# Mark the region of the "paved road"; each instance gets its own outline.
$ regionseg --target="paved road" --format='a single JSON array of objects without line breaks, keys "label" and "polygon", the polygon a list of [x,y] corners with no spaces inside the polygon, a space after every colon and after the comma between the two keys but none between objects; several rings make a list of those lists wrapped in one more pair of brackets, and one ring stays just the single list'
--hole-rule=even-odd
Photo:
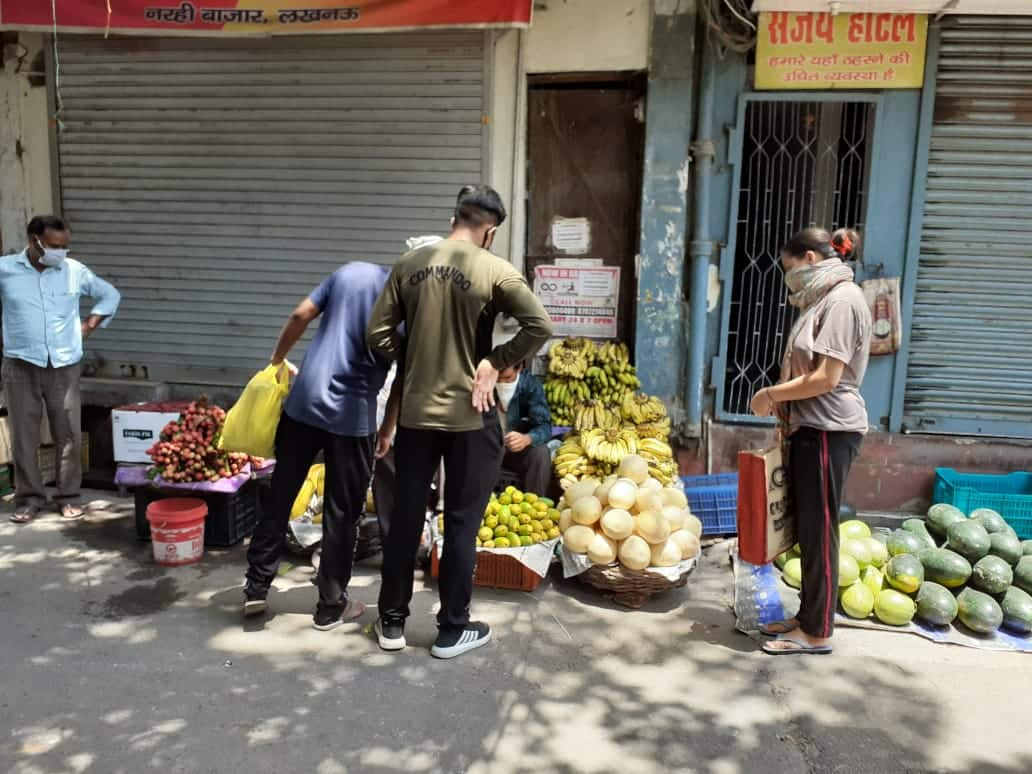
[{"label": "paved road", "polygon": [[[911,636],[841,630],[834,657],[773,658],[757,653],[756,642],[733,631],[726,548],[712,548],[689,586],[633,612],[616,609],[592,592],[550,577],[535,594],[477,591],[474,613],[494,626],[497,642],[455,662],[432,661],[434,588],[418,583],[408,651],[398,656],[380,653],[368,631],[372,610],[361,623],[322,634],[309,628],[315,595],[309,568],[297,567],[279,580],[268,619],[244,626],[238,615],[243,550],[209,553],[201,565],[165,571],[134,538],[130,505],[116,500],[77,525],[62,525],[50,516],[28,527],[0,524],[0,771],[31,773],[261,772],[567,772],[639,774],[682,772],[1032,772],[1032,656],[987,653],[935,645]],[[374,561],[357,570],[355,597],[374,604],[379,575]]]}]

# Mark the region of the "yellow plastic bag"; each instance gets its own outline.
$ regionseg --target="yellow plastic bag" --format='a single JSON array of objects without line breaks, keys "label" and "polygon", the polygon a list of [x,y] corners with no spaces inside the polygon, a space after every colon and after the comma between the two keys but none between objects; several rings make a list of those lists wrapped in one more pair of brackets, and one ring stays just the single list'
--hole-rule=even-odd
[{"label": "yellow plastic bag", "polygon": [[287,363],[278,366],[270,365],[254,376],[245,388],[239,399],[227,414],[221,436],[220,448],[230,452],[246,453],[256,457],[271,458],[274,454],[274,443],[283,403],[289,390],[289,372]]}]

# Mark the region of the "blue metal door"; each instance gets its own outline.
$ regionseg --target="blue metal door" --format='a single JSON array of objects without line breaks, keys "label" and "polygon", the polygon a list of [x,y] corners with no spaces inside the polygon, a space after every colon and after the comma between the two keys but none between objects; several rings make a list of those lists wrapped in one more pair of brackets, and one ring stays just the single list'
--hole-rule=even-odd
[{"label": "blue metal door", "polygon": [[721,261],[723,338],[712,378],[717,391],[717,419],[755,421],[748,409],[755,391],[777,381],[787,334],[794,320],[794,311],[788,304],[779,257],[780,247],[797,231],[810,225],[864,227],[879,96],[871,95],[833,94],[801,97],[795,94],[745,94],[741,100],[738,125],[731,148],[737,171],[737,183],[732,194],[729,236]]}]

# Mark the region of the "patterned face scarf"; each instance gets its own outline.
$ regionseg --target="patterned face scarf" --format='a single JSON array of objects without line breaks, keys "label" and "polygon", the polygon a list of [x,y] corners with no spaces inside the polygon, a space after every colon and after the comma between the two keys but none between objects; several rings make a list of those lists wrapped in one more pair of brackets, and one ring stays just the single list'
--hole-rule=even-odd
[{"label": "patterned face scarf", "polygon": [[823,297],[834,287],[843,282],[853,281],[855,272],[838,258],[824,259],[816,264],[803,264],[792,269],[786,273],[785,280],[790,292],[789,303],[793,306],[804,310],[812,306]]},{"label": "patterned face scarf", "polygon": [[844,282],[852,282],[854,278],[854,270],[837,258],[822,260],[816,264],[803,264],[788,271],[784,277],[790,291],[789,303],[801,311],[788,337],[781,370],[781,381],[787,381],[799,374],[792,374],[791,356],[796,338],[807,324],[813,324],[812,310],[815,304],[836,286]]}]

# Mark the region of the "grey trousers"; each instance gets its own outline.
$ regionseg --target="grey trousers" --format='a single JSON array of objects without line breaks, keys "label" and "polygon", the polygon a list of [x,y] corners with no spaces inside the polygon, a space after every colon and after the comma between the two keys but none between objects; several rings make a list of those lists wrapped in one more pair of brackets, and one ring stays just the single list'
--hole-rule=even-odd
[{"label": "grey trousers", "polygon": [[15,499],[17,507],[43,507],[46,503],[46,490],[38,459],[43,411],[47,414],[56,450],[57,500],[63,504],[76,501],[80,495],[82,472],[81,394],[80,389],[81,364],[61,368],[39,367],[21,360],[3,358],[2,379],[6,396],[12,439],[16,488]]}]

